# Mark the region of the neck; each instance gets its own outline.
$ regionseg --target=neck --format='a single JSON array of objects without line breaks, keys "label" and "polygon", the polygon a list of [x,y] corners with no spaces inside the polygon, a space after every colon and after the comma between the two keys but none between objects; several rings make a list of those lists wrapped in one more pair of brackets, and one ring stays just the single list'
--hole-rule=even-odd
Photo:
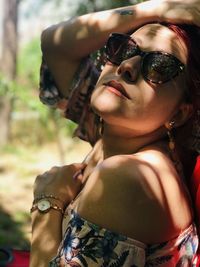
[{"label": "neck", "polygon": [[147,134],[141,135],[133,135],[132,131],[117,128],[108,126],[109,125],[104,125],[104,130],[102,138],[103,158],[105,159],[112,156],[122,154],[133,154],[138,152],[148,146],[154,143],[155,144],[160,142],[164,135],[164,131],[160,128],[153,132]]}]

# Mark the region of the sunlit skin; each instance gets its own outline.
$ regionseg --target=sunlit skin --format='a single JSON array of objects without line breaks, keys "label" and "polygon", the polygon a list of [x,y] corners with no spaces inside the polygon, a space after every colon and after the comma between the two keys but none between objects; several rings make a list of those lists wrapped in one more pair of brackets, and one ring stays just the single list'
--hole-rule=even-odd
[{"label": "sunlit skin", "polygon": [[[153,244],[177,238],[194,220],[188,191],[183,181],[181,172],[176,170],[175,163],[171,160],[167,137],[165,140],[168,124],[172,119],[176,122],[175,128],[185,123],[191,113],[192,106],[184,103],[183,92],[185,88],[184,72],[173,80],[162,85],[155,85],[146,82],[139,73],[141,58],[136,56],[125,61],[119,66],[106,64],[92,96],[92,104],[94,111],[103,118],[104,122],[103,136],[94,146],[84,162],[88,164],[85,168],[72,164],[58,168],[54,174],[50,171],[36,178],[34,194],[52,194],[57,196],[65,191],[61,196],[65,206],[69,205],[83,218],[100,226],[147,244]],[[84,59],[104,45],[110,33],[125,33],[139,29],[133,35],[141,49],[146,51],[161,50],[171,53],[186,64],[187,51],[183,42],[179,40],[175,34],[165,27],[154,24],[146,25],[155,21],[169,22],[176,24],[186,23],[200,25],[199,12],[199,1],[175,1],[167,0],[163,1],[151,0],[136,5],[87,14],[52,26],[42,33],[41,44],[43,55],[46,62],[60,93],[67,99],[71,93],[71,85],[80,64]],[[38,211],[32,214],[32,226],[33,235],[31,267],[45,267],[49,265],[49,261],[56,255],[59,245],[70,221],[52,209],[48,213],[42,214]],[[113,87],[113,82],[119,82],[126,91],[128,98],[123,96],[120,91]],[[63,102],[58,106],[62,109],[67,107]],[[72,203],[69,195],[76,197]],[[103,84],[112,81],[109,87]],[[72,178],[78,170],[76,179]]]},{"label": "sunlit skin", "polygon": [[[184,106],[188,106],[184,102],[184,73],[162,85],[157,85],[146,82],[140,74],[140,56],[123,61],[119,67],[107,63],[98,81],[91,100],[93,108],[103,119],[105,124],[102,139],[102,153],[95,164],[88,165],[89,173],[87,182],[81,194],[73,204],[73,208],[84,218],[95,223],[146,243],[152,243],[166,241],[176,236],[191,223],[191,211],[187,193],[184,186],[175,170],[174,165],[169,158],[167,144],[163,139],[167,130],[165,124],[176,116],[176,123],[183,123],[181,114]],[[186,65],[187,51],[185,46],[172,31],[165,27],[150,23],[131,35],[138,43],[141,49],[145,51],[163,51],[173,54]],[[123,85],[128,97],[124,97],[114,87],[103,85],[111,80],[117,81]],[[181,207],[176,203],[182,203]]]},{"label": "sunlit skin", "polygon": [[[114,135],[121,135],[131,137],[148,134],[158,130],[177,113],[183,98],[184,78],[184,73],[176,77],[173,80],[162,85],[158,85],[146,82],[141,75],[140,71],[141,57],[137,56],[122,62],[120,66],[113,65],[108,62],[104,68],[93,93],[91,102],[94,109],[104,120],[106,125],[105,128],[113,132]],[[186,63],[187,50],[184,43],[179,40],[175,33],[163,26],[156,24],[150,24],[144,26],[131,35],[135,39],[142,51],[164,51],[170,53],[178,58],[184,63]],[[130,98],[129,99],[122,97],[103,84],[111,80],[115,80],[122,84]],[[127,80],[125,72],[129,72],[131,78]]]}]

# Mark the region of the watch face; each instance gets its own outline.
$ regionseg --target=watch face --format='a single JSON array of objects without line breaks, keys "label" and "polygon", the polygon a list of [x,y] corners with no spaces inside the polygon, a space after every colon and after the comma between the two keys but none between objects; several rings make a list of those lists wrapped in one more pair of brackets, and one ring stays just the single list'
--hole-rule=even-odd
[{"label": "watch face", "polygon": [[41,200],[40,200],[37,205],[38,209],[42,212],[48,211],[50,209],[51,205],[49,201],[47,200],[43,200],[45,199]]}]

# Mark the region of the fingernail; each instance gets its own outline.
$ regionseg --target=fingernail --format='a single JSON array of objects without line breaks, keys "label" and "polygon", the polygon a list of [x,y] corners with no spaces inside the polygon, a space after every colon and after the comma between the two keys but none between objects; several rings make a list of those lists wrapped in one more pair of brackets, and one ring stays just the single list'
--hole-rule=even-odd
[{"label": "fingernail", "polygon": [[81,173],[82,175],[82,170],[80,170],[74,173],[76,174],[73,175],[73,179],[76,180]]}]

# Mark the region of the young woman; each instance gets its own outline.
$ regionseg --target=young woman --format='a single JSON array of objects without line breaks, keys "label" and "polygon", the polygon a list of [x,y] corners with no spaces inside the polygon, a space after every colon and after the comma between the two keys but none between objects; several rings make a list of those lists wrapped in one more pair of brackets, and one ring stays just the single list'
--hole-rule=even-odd
[{"label": "young woman", "polygon": [[[148,1],[138,5],[85,15],[51,27],[43,32],[42,37],[43,64],[40,97],[43,102],[64,109],[66,117],[80,124],[75,134],[93,144],[93,149],[84,162],[53,168],[44,174],[37,177],[34,189],[34,199],[32,209],[32,226],[33,230],[31,267],[42,266],[182,266],[197,266],[197,253],[199,241],[192,202],[187,185],[187,178],[190,178],[199,147],[199,80],[200,32],[198,26],[182,25],[178,26],[170,23],[200,24],[200,1],[188,1],[184,4],[180,1]],[[100,74],[89,55],[106,44],[105,52],[106,62]]]}]

